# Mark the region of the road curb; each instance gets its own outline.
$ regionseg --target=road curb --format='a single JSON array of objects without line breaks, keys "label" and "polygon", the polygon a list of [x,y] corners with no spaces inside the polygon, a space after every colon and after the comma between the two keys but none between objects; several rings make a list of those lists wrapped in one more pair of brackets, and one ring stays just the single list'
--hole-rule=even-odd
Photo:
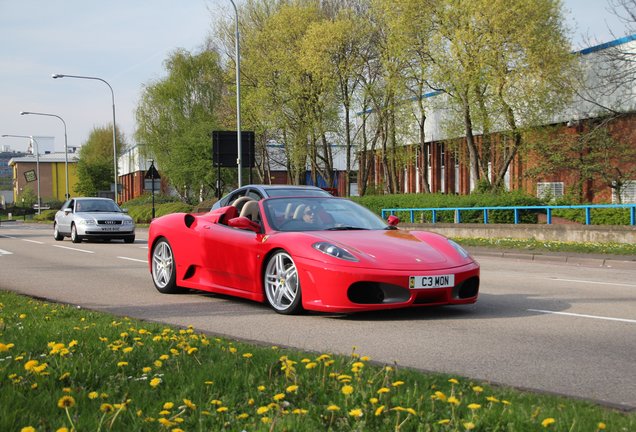
[{"label": "road curb", "polygon": [[582,255],[549,255],[543,254],[527,253],[516,251],[488,250],[481,248],[474,249],[466,248],[470,253],[477,258],[481,256],[519,260],[534,261],[544,263],[554,263],[588,267],[602,267],[631,270],[636,269],[636,257],[630,257],[624,260],[599,256],[595,256],[591,257]]}]

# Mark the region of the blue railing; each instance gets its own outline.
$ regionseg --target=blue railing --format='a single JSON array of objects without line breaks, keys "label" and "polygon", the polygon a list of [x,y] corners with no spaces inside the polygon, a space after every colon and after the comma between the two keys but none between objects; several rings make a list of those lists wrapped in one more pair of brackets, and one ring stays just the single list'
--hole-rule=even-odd
[{"label": "blue railing", "polygon": [[436,224],[438,212],[454,212],[454,219],[455,223],[461,223],[461,211],[483,211],[483,224],[489,224],[489,211],[512,211],[514,216],[514,224],[518,224],[520,220],[520,211],[526,210],[542,212],[546,213],[546,224],[552,224],[552,211],[563,209],[583,209],[585,212],[585,225],[591,225],[591,210],[596,209],[628,209],[630,216],[630,225],[636,225],[636,204],[601,204],[597,205],[541,206],[512,206],[490,207],[460,207],[438,208],[396,208],[382,209],[382,218],[385,218],[389,215],[395,215],[396,212],[409,212],[411,224],[415,222],[414,217],[415,212],[431,212],[431,222]]}]

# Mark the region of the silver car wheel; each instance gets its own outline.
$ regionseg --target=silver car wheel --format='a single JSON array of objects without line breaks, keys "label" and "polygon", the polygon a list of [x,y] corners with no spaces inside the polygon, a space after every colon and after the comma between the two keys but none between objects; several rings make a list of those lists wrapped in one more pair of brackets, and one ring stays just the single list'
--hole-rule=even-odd
[{"label": "silver car wheel", "polygon": [[175,279],[176,281],[175,265],[173,252],[169,243],[164,238],[155,244],[152,254],[152,267],[151,265],[153,281],[157,290],[163,293],[171,293],[175,292],[176,286]]},{"label": "silver car wheel", "polygon": [[81,238],[77,233],[77,229],[74,223],[71,228],[71,239],[73,243],[79,243],[81,242]]},{"label": "silver car wheel", "polygon": [[298,312],[302,309],[301,302],[301,292],[297,269],[293,260],[290,255],[283,251],[274,254],[269,260],[266,267],[264,277],[265,293],[269,303],[275,311],[285,314],[292,314]]},{"label": "silver car wheel", "polygon": [[63,240],[64,236],[60,234],[58,225],[56,222],[54,225],[54,239],[57,241],[61,241]]}]

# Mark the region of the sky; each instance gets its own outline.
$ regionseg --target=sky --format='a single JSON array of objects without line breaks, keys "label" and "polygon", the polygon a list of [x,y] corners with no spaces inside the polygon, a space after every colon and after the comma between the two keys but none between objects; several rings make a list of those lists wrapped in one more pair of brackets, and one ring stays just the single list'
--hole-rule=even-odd
[{"label": "sky", "polygon": [[[220,16],[233,21],[234,13],[230,0],[116,0],[102,1],[80,0],[0,0],[0,134],[47,136],[54,137],[56,151],[64,150],[64,125],[58,118],[38,115],[20,115],[21,110],[59,115],[65,121],[69,148],[81,146],[95,127],[107,127],[113,123],[111,90],[101,81],[71,78],[52,79],[52,73],[98,77],[108,82],[113,89],[117,126],[125,133],[128,144],[134,144],[135,110],[144,86],[165,77],[164,60],[178,47],[193,52],[198,51],[214,28],[214,23]],[[580,49],[624,36],[626,30],[617,18],[609,12],[607,0],[563,0],[566,24],[571,29],[572,49]],[[25,151],[29,143],[28,139],[0,137],[0,149],[7,145],[13,150]]]}]

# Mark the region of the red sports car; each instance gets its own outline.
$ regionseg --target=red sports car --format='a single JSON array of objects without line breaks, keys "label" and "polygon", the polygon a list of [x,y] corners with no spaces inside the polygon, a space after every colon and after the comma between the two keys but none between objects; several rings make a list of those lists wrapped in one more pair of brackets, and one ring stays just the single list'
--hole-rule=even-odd
[{"label": "red sports car", "polygon": [[175,293],[184,288],[232,295],[268,303],[279,314],[293,314],[306,310],[345,313],[416,306],[474,303],[478,298],[480,269],[478,263],[458,244],[440,235],[424,231],[409,231],[397,229],[398,218],[391,216],[388,223],[367,209],[349,200],[332,197],[273,197],[255,201],[243,197],[230,205],[202,214],[175,213],[155,219],[149,229],[149,267],[155,287],[162,293]]}]

